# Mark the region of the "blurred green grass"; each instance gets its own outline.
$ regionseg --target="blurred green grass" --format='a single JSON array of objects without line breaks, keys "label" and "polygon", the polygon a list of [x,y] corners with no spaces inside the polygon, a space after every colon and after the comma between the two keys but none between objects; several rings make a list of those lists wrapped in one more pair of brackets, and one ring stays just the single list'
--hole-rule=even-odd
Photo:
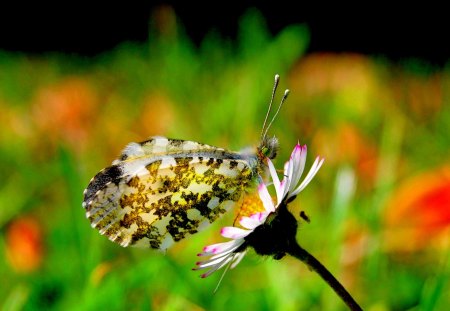
[{"label": "blurred green grass", "polygon": [[281,141],[281,150],[276,163],[280,167],[297,141],[309,144],[309,164],[317,153],[327,158],[324,167],[292,208],[305,210],[312,219],[311,224],[302,224],[298,236],[301,244],[320,259],[345,285],[366,310],[445,310],[450,303],[449,267],[450,181],[448,153],[450,138],[450,69],[433,68],[413,59],[399,65],[380,59],[348,54],[303,55],[309,40],[307,27],[294,24],[273,37],[265,27],[263,16],[252,10],[241,20],[239,40],[231,43],[212,32],[197,49],[189,40],[169,9],[163,8],[155,14],[151,40],[145,45],[125,44],[94,59],[84,59],[66,55],[28,56],[0,51],[0,177],[1,276],[0,303],[3,310],[121,310],[125,309],[178,310],[344,310],[344,306],[318,277],[296,261],[286,258],[281,261],[259,258],[250,253],[237,268],[228,272],[218,292],[213,294],[218,274],[202,280],[191,270],[202,247],[209,243],[221,241],[218,229],[233,222],[234,215],[228,215],[208,229],[176,245],[165,254],[145,250],[120,248],[91,229],[81,206],[82,193],[91,177],[114,159],[129,141],[142,141],[153,134],[202,142],[235,150],[257,144],[275,73],[281,74],[281,89],[291,88],[291,95],[271,130]]}]

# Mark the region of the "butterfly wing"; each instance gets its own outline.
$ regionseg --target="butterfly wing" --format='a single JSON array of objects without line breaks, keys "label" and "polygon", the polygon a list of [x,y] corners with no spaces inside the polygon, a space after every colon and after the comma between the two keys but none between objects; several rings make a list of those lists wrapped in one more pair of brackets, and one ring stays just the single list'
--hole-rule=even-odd
[{"label": "butterfly wing", "polygon": [[252,161],[238,154],[218,148],[189,141],[174,140],[158,137],[142,143],[132,143],[127,146],[118,160],[114,161],[112,165],[98,173],[91,181],[85,192],[83,205],[86,210],[86,214],[92,225],[111,240],[123,246],[138,246],[164,250],[174,242],[178,241],[190,234],[196,233],[214,221],[240,200],[243,194],[253,183],[255,172]]}]

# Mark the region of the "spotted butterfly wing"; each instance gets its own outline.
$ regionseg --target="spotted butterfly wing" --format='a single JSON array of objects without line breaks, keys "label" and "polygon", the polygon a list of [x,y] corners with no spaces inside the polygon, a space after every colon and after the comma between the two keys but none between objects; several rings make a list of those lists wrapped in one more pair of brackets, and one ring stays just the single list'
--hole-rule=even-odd
[{"label": "spotted butterfly wing", "polygon": [[141,143],[130,143],[124,150],[121,156],[110,166],[101,171],[92,179],[84,193],[83,205],[86,210],[86,214],[92,225],[111,240],[123,246],[141,246],[164,250],[176,241],[180,240],[186,236],[197,232],[214,221],[239,201],[246,190],[252,187],[258,175],[259,160],[255,154],[237,153],[195,142],[169,139],[161,137],[155,137]]}]

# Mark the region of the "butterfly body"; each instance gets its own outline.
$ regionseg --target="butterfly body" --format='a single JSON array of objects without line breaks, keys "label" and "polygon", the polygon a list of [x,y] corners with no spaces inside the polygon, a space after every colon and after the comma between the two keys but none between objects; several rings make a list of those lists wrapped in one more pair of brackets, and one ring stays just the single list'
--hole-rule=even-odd
[{"label": "butterfly body", "polygon": [[[154,137],[142,143],[130,143],[123,151],[120,157],[108,167],[98,173],[90,182],[84,193],[83,206],[86,210],[86,215],[92,225],[111,240],[123,246],[138,246],[164,250],[177,241],[206,227],[239,202],[246,191],[253,188],[265,169],[260,145],[255,152],[233,152],[220,148],[191,141],[178,140],[161,137]],[[272,141],[270,146],[264,146],[265,150],[274,150],[276,141]]]}]

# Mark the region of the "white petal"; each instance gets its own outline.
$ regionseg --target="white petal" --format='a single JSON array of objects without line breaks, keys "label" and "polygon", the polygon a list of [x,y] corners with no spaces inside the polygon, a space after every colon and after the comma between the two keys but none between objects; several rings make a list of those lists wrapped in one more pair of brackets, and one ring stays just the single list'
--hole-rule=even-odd
[{"label": "white petal", "polygon": [[234,256],[233,251],[240,247],[244,242],[243,240],[239,240],[231,250],[226,253],[222,253],[215,255],[208,259],[203,261],[198,262],[195,264],[199,267],[194,269],[198,270],[203,269],[210,266],[214,265],[226,259],[226,257],[233,256]]},{"label": "white petal", "polygon": [[305,178],[301,184],[291,193],[290,192],[290,197],[296,195],[304,189],[309,183],[318,171],[322,165],[324,161],[324,159],[320,159],[320,157],[317,157],[313,165]]},{"label": "white petal", "polygon": [[279,194],[277,192],[277,206],[279,205],[285,196],[287,192],[289,183],[286,177],[281,181],[280,185],[280,189]]},{"label": "white petal", "polygon": [[248,235],[251,231],[235,227],[223,227],[221,231],[221,235],[224,237],[234,239],[239,239],[244,237]]},{"label": "white petal", "polygon": [[260,222],[261,223],[263,223],[264,222],[266,218],[269,213],[265,212],[259,212],[254,214],[253,214],[248,218],[251,218]]},{"label": "white petal", "polygon": [[[211,256],[209,259],[210,260],[218,258],[223,257],[230,254],[231,253],[241,246],[244,242],[244,239],[238,239],[240,240],[235,240],[229,241],[233,243],[226,246],[228,247],[224,248],[223,249],[223,250],[212,255],[210,254],[205,255],[207,256]],[[198,254],[198,256],[205,256],[203,252],[202,254]],[[221,243],[223,244],[227,243],[228,244],[230,242],[224,242],[226,243]]]},{"label": "white petal", "polygon": [[262,213],[258,213],[254,214],[250,217],[242,217],[239,224],[245,228],[252,230],[258,226],[261,225],[262,221],[260,221],[264,218],[263,222],[265,219],[266,218],[262,216]]},{"label": "white petal", "polygon": [[207,268],[218,264],[225,260],[226,260],[227,257],[231,257],[233,255],[230,253],[225,256],[219,257],[221,258],[216,258],[208,260],[202,261],[196,263],[197,267],[198,268],[194,268],[195,270],[199,270]]},{"label": "white petal", "polygon": [[265,184],[264,183],[260,183],[258,187],[258,190],[260,198],[266,211],[269,212],[269,213],[274,211],[275,210],[272,199],[269,193]]},{"label": "white petal", "polygon": [[293,162],[293,171],[291,176],[290,174],[291,180],[291,181],[289,189],[289,193],[290,193],[295,189],[298,184],[303,173],[306,161],[307,152],[307,148],[306,145],[302,146],[298,145],[297,144],[292,154]]},{"label": "white petal", "polygon": [[290,159],[287,165],[287,171],[285,177],[286,184],[285,186],[284,193],[283,197],[287,194],[292,186],[292,177],[294,170],[295,161],[292,159]]},{"label": "white petal", "polygon": [[222,263],[218,264],[210,269],[210,270],[200,276],[203,278],[205,278],[212,274],[212,273],[216,271],[224,266],[234,258],[230,256],[231,257],[227,257]]},{"label": "white petal", "polygon": [[303,149],[307,146],[301,146],[297,144],[294,149],[291,156],[290,160],[292,163],[293,168],[292,175],[290,175],[291,181],[291,185],[290,190],[292,190],[292,187],[296,185],[301,177],[302,171],[301,162],[302,164],[302,157],[306,157],[305,153],[305,149]]},{"label": "white petal", "polygon": [[283,196],[283,189],[281,188],[281,184],[277,173],[275,168],[271,160],[269,158],[268,161],[269,171],[274,185],[278,201],[279,199],[280,201]]},{"label": "white petal", "polygon": [[234,247],[237,241],[233,240],[227,242],[219,243],[207,246],[203,248],[203,252],[197,255],[202,256],[207,256],[214,255],[220,253],[222,253],[228,251]]}]

